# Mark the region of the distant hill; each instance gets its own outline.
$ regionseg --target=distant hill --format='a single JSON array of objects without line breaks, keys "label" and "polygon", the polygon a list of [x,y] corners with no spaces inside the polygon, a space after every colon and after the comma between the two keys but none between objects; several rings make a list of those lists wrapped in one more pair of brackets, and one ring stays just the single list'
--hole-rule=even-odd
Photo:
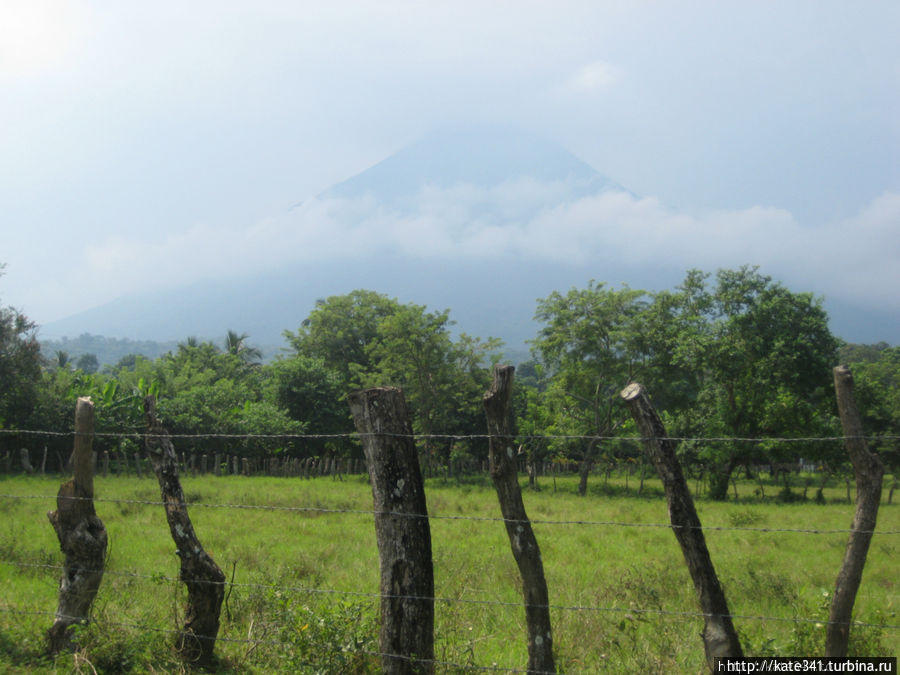
[{"label": "distant hill", "polygon": [[[509,351],[523,355],[537,328],[533,322],[536,299],[596,279],[617,286],[625,281],[633,287],[660,290],[678,284],[685,271],[607,257],[604,261],[547,260],[524,262],[511,256],[490,256],[489,242],[479,256],[447,258],[432,256],[427,259],[390,252],[344,260],[326,259],[286,265],[259,274],[200,282],[169,290],[127,295],[109,303],[42,326],[41,337],[51,339],[88,334],[172,343],[191,335],[218,340],[228,329],[249,333],[251,342],[273,352],[283,343],[283,330],[295,330],[320,299],[363,287],[435,309],[450,309],[458,330],[482,337],[502,337]],[[321,202],[352,200],[363,207],[406,216],[411,228],[419,223],[415,213],[426,204],[432,209],[455,208],[454,191],[467,195],[461,226],[476,221],[483,230],[532,220],[536,214],[546,214],[546,228],[553,228],[553,211],[586,196],[610,192],[628,192],[562,147],[520,131],[503,127],[458,127],[428,135],[359,174],[337,184],[311,199]],[[835,333],[853,342],[900,341],[900,318],[889,313],[865,310],[825,299]],[[427,201],[436,189],[445,200],[436,207]]]},{"label": "distant hill", "polygon": [[149,340],[133,340],[125,338],[116,338],[84,333],[74,338],[64,337],[57,340],[40,338],[42,356],[52,362],[56,360],[56,352],[61,351],[65,352],[73,363],[82,355],[91,354],[97,356],[100,365],[114,365],[124,357],[131,355],[140,355],[150,359],[154,359],[176,348],[178,344],[174,341],[160,342]]}]

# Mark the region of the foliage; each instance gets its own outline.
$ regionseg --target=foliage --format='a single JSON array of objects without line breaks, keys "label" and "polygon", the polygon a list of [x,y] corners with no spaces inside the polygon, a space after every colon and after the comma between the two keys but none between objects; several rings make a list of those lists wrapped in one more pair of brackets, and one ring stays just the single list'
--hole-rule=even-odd
[{"label": "foliage", "polygon": [[[863,427],[867,434],[895,436],[900,435],[900,347],[889,347],[883,343],[873,346],[855,345],[858,349],[850,350],[847,345],[842,350],[842,356],[856,356],[860,361],[843,361],[850,366],[855,385],[855,397],[862,416]],[[878,451],[883,461],[896,472],[900,464],[900,444],[895,440],[882,440],[872,443],[872,449]]]},{"label": "foliage", "polygon": [[[14,308],[0,306],[0,428],[21,426],[31,414],[37,398],[37,385],[40,379],[41,361],[38,343],[35,336],[35,324]],[[0,277],[4,266],[0,265]]]},{"label": "foliage", "polygon": [[[496,339],[481,340],[462,334],[455,341],[450,332],[449,311],[429,312],[424,306],[406,304],[371,291],[356,290],[348,294],[319,301],[296,333],[285,333],[298,359],[307,359],[298,368],[313,368],[314,382],[326,383],[322,378],[323,371],[334,373],[334,378],[326,381],[329,388],[335,383],[340,391],[340,401],[352,389],[375,386],[394,386],[402,388],[413,418],[414,431],[425,435],[446,434],[444,441],[426,438],[424,444],[427,458],[447,463],[452,455],[459,457],[471,452],[485,454],[485,443],[455,448],[450,436],[483,432],[483,415],[479,400],[489,383],[488,366],[499,344]],[[330,420],[337,420],[330,410],[333,398],[325,402]]]},{"label": "foliage", "polygon": [[[700,435],[757,439],[761,436],[814,436],[832,428],[831,366],[836,362],[837,341],[828,330],[827,316],[819,299],[807,293],[794,293],[753,268],[743,267],[737,270],[718,270],[713,287],[708,284],[709,275],[691,269],[676,293],[672,295],[676,362],[696,374],[699,390],[688,425]],[[726,498],[729,476],[736,465],[753,460],[758,444],[738,443],[701,449],[701,457],[710,464],[712,494],[717,498]]]}]

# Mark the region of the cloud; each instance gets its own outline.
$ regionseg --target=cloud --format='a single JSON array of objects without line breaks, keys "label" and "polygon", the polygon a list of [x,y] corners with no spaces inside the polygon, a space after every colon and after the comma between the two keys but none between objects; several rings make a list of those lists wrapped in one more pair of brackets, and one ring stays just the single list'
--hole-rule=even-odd
[{"label": "cloud", "polygon": [[603,61],[595,61],[582,66],[565,81],[563,89],[569,92],[580,94],[589,94],[604,90],[618,83],[622,78],[622,72],[618,67]]},{"label": "cloud", "polygon": [[85,10],[74,3],[57,0],[9,0],[3,4],[0,22],[0,78],[24,78],[45,72],[63,63],[70,51],[84,36]]},{"label": "cloud", "polygon": [[516,259],[575,265],[627,264],[635,270],[647,265],[679,272],[694,266],[707,270],[753,263],[798,291],[810,291],[864,306],[900,310],[900,300],[894,291],[900,284],[900,193],[885,193],[851,219],[816,228],[803,227],[787,210],[757,206],[740,210],[725,210],[696,215],[670,209],[654,198],[639,198],[624,192],[609,191],[574,199],[566,185],[522,179],[487,189],[462,184],[448,189],[424,188],[406,208],[385,208],[372,198],[309,200],[296,209],[245,228],[222,229],[203,224],[157,241],[144,242],[116,239],[87,249],[88,279],[107,289],[114,278],[116,296],[148,284],[173,286],[199,279],[251,274],[289,263],[328,260],[350,264],[364,257],[390,254],[419,259],[481,260],[502,256]]}]

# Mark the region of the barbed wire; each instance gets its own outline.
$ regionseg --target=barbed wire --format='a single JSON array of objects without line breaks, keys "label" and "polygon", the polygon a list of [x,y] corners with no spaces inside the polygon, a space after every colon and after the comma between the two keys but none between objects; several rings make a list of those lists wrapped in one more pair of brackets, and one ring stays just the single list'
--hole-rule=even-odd
[{"label": "barbed wire", "polygon": [[[841,442],[849,440],[864,440],[868,442],[900,440],[900,435],[807,436],[803,437],[753,437],[635,436],[619,436],[564,434],[515,434],[508,438],[519,442],[543,440],[577,440],[607,442],[629,442],[634,443],[652,441],[711,443],[733,442],[761,444],[766,443],[788,443]],[[411,434],[372,432],[352,432],[319,434],[297,433],[238,433],[169,433],[167,438],[176,439],[278,440],[331,440],[344,439],[359,440],[365,437],[380,437],[409,438],[413,440],[445,440],[455,441],[472,440],[490,440],[490,434],[433,434],[415,433]],[[51,437],[75,437],[80,432],[25,429],[10,429],[2,428],[0,435],[46,436]],[[150,434],[141,431],[123,432],[95,432],[86,435],[103,438],[123,438],[138,439],[163,437],[161,434]]]},{"label": "barbed wire", "polygon": [[[734,619],[804,623],[836,624],[895,630],[900,630],[900,625],[882,624],[874,624],[858,621],[834,622],[818,618],[798,617],[775,617],[758,615],[710,614],[695,612],[631,607],[536,604],[508,601],[412,595],[390,594],[274,584],[267,584],[244,582],[214,582],[207,579],[184,579],[157,574],[143,574],[138,572],[113,570],[80,570],[85,573],[101,573],[107,575],[150,580],[156,582],[174,582],[212,584],[220,583],[224,586],[285,591],[301,593],[332,595],[342,595],[375,599],[426,601],[450,604],[454,603],[486,606],[521,607],[578,612],[605,612],[647,614],[653,614],[682,617],[686,619],[729,616]],[[26,568],[53,570],[64,570],[66,566],[43,563],[29,563],[7,560],[0,560],[0,564]]]},{"label": "barbed wire", "polygon": [[[422,514],[392,511],[382,511],[363,509],[344,509],[316,507],[221,503],[189,502],[169,502],[153,500],[145,500],[66,496],[66,501],[92,501],[98,503],[162,506],[217,508],[225,509],[320,513],[329,514],[348,514],[372,516],[376,515],[439,520],[489,522],[499,522],[513,524],[570,525],[648,528],[671,529],[694,529],[706,531],[739,531],[769,533],[823,534],[849,534],[853,533],[887,535],[900,535],[900,530],[825,529],[811,528],[782,528],[734,526],[681,525],[669,523],[638,523],[632,522],[591,520],[507,519],[500,517],[433,514]],[[0,494],[0,499],[21,500],[57,500],[57,495],[24,495]]]},{"label": "barbed wire", "polygon": [[[357,654],[406,661],[413,663],[425,663],[473,671],[525,673],[534,673],[538,675],[553,675],[547,671],[536,671],[512,667],[490,666],[480,666],[473,664],[463,664],[435,659],[426,659],[419,657],[362,649],[351,649],[343,648],[342,653]],[[123,628],[132,628],[165,634],[184,633],[198,640],[209,640],[220,642],[276,646],[294,646],[293,642],[285,640],[242,638],[198,635],[174,628],[165,629],[145,624],[126,622],[113,622],[104,620],[95,624]],[[54,612],[36,610],[24,610],[0,605],[0,613],[20,615],[51,616],[72,621],[81,622],[84,618],[58,614]],[[321,663],[301,661],[296,661],[295,665],[314,667],[320,667]]]}]

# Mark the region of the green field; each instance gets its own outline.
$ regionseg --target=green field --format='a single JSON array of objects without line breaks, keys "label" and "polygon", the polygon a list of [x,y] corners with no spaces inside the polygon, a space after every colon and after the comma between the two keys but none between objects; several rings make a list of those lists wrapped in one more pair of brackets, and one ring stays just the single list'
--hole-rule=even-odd
[{"label": "green field", "polygon": [[[183,479],[198,536],[234,584],[228,592],[217,649],[217,672],[376,672],[377,622],[378,565],[372,514],[342,512],[372,510],[368,479],[353,475],[345,479],[210,477]],[[633,477],[626,492],[623,480],[595,478],[585,499],[575,495],[576,477],[541,478],[541,492],[523,491],[529,516],[536,521],[594,521],[574,524],[535,523],[549,586],[558,667],[565,672],[704,672],[701,619],[683,614],[697,611],[697,602],[675,538],[667,528],[645,526],[667,522],[667,510],[658,482],[649,481],[639,497]],[[95,607],[94,622],[79,635],[79,650],[52,661],[43,655],[44,635],[52,620],[62,557],[48,518],[60,478],[49,477],[0,477],[0,672],[176,672],[182,667],[171,647],[185,597],[161,505],[116,500],[159,501],[158,488],[152,478],[97,477],[97,510],[109,533],[108,566]],[[436,597],[435,651],[439,672],[458,672],[466,666],[524,668],[527,659],[518,575],[501,521],[498,506],[490,481],[482,477],[459,482],[433,478],[426,485],[428,505],[432,520]],[[823,534],[732,529],[707,531],[707,541],[748,655],[822,655],[826,612],[848,534]],[[825,490],[826,503],[762,501],[752,494],[757,483],[737,484],[746,501],[720,503],[698,500],[698,511],[706,528],[848,529],[853,512],[841,483]],[[894,628],[854,627],[851,639],[852,655],[899,654],[900,534],[875,534],[855,609],[855,620]],[[900,531],[900,507],[883,503],[877,530]],[[274,509],[230,508],[223,504],[278,507]]]}]

